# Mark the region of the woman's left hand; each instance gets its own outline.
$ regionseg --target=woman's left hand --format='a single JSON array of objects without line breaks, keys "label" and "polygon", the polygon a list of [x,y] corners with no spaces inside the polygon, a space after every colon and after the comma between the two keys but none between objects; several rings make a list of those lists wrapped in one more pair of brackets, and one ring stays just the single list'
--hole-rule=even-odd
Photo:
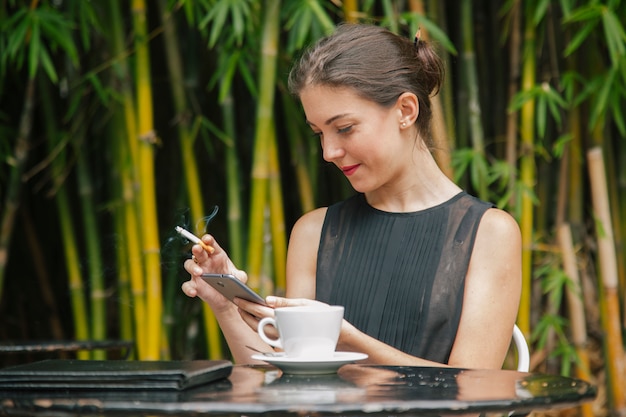
[{"label": "woman's left hand", "polygon": [[261,319],[269,316],[274,317],[273,310],[274,308],[314,305],[326,305],[328,304],[318,301],[309,299],[301,298],[294,299],[275,296],[268,296],[266,299],[267,306],[263,306],[259,304],[241,299],[235,299],[235,304],[239,307],[239,312],[242,318],[251,329],[257,332],[258,328],[258,324]]}]

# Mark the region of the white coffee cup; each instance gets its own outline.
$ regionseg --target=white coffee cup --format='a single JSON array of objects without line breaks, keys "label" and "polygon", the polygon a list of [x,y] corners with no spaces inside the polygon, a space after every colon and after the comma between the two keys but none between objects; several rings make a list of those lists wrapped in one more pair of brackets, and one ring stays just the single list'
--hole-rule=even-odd
[{"label": "white coffee cup", "polygon": [[[344,310],[343,306],[314,305],[316,306],[309,306],[281,307],[274,310],[275,317],[265,317],[258,323],[258,332],[261,339],[270,345],[283,349],[288,357],[296,357],[319,358],[332,357],[335,351],[341,327]],[[266,325],[273,325],[278,331],[279,339],[271,339],[265,334],[264,329]]]}]

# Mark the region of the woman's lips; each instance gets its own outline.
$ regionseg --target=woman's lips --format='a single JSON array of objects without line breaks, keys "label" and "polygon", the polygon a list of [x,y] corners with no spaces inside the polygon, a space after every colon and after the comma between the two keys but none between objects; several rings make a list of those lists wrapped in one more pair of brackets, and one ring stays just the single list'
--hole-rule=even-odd
[{"label": "woman's lips", "polygon": [[358,164],[354,165],[346,166],[341,167],[342,172],[347,176],[350,176],[355,173],[359,166]]}]

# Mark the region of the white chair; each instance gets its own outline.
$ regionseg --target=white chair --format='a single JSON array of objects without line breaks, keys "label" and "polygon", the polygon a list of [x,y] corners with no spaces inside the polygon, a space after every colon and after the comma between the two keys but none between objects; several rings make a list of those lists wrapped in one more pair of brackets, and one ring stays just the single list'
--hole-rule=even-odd
[{"label": "white chair", "polygon": [[523,334],[516,324],[514,325],[513,334],[513,340],[515,344],[518,356],[518,363],[517,370],[521,372],[528,372],[530,364],[530,356],[529,349],[527,343]]}]

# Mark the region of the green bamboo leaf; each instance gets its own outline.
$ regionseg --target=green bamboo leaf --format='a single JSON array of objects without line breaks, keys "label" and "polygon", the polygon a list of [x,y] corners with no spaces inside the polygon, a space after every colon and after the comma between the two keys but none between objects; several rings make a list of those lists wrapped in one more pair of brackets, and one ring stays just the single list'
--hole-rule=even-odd
[{"label": "green bamboo leaf", "polygon": [[18,54],[20,54],[26,44],[26,38],[29,28],[29,22],[27,18],[25,10],[22,9],[17,11],[13,17],[7,21],[5,25],[2,28],[3,33],[11,35],[7,37],[7,49],[2,54],[7,56],[7,60],[12,61],[17,59]]},{"label": "green bamboo leaf", "polygon": [[571,23],[576,22],[597,20],[601,17],[603,9],[605,6],[597,4],[590,4],[581,7],[573,11],[568,17],[564,19],[564,23]]},{"label": "green bamboo leaf", "polygon": [[86,79],[90,82],[102,104],[108,107],[110,99],[109,91],[105,88],[104,88],[99,78],[92,72],[87,74]]},{"label": "green bamboo leaf", "polygon": [[611,107],[611,111],[613,118],[613,120],[617,127],[622,137],[626,137],[626,123],[624,119],[620,98],[618,95],[614,95],[613,103]]},{"label": "green bamboo leaf", "polygon": [[35,20],[31,28],[31,36],[29,49],[29,53],[28,70],[29,78],[33,79],[35,77],[39,64],[40,53],[41,45],[41,40],[39,36],[39,26]]},{"label": "green bamboo leaf", "polygon": [[556,122],[559,127],[561,126],[561,110],[567,107],[567,103],[555,89],[550,85],[544,82],[544,88],[548,107],[553,118]]},{"label": "green bamboo leaf", "polygon": [[201,22],[201,27],[210,22],[212,23],[212,28],[210,32],[209,40],[208,44],[210,48],[214,47],[217,42],[219,37],[222,32],[228,13],[228,9],[227,2],[223,1],[217,3],[211,10],[205,21]]},{"label": "green bamboo leaf", "polygon": [[625,55],[626,51],[626,47],[623,41],[626,39],[626,35],[622,26],[619,20],[611,10],[607,10],[602,15],[602,19],[606,43],[609,51],[609,55],[613,66],[617,65],[619,59]]},{"label": "green bamboo leaf", "polygon": [[389,30],[395,33],[399,33],[398,22],[396,16],[395,9],[392,5],[390,0],[382,0],[382,7],[384,12],[384,17],[382,25],[387,26]]},{"label": "green bamboo leaf", "polygon": [[458,182],[465,174],[470,164],[472,159],[473,151],[471,148],[465,148],[461,149],[458,149],[453,153],[452,158],[452,163],[454,170],[455,175],[454,179]]},{"label": "green bamboo leaf", "polygon": [[565,18],[566,19],[568,19],[571,15],[573,8],[573,2],[570,0],[559,0],[560,8],[562,11]]},{"label": "green bamboo leaf", "polygon": [[91,39],[94,29],[99,32],[103,31],[100,20],[93,6],[93,2],[85,1],[75,2],[78,9],[78,14],[79,30],[81,37],[81,43],[84,48],[88,50],[91,46]]},{"label": "green bamboo leaf", "polygon": [[489,173],[489,184],[498,184],[498,191],[505,192],[510,179],[513,174],[515,167],[503,160],[496,159],[491,163]]},{"label": "green bamboo leaf", "polygon": [[537,96],[540,95],[540,91],[541,87],[537,85],[527,90],[522,90],[517,93],[512,97],[508,109],[508,113],[518,111],[529,101],[535,100]]},{"label": "green bamboo leaf", "polygon": [[622,83],[622,87],[626,87],[626,56],[622,56],[619,61],[618,65],[619,67],[618,72],[621,76]]},{"label": "green bamboo leaf", "polygon": [[313,12],[316,17],[319,24],[322,30],[323,34],[329,34],[335,29],[335,24],[333,20],[324,9],[319,2],[312,2],[311,7]]},{"label": "green bamboo leaf", "polygon": [[590,33],[594,30],[597,25],[597,21],[588,23],[579,30],[576,33],[573,38],[566,47],[564,51],[564,56],[566,57],[570,55],[578,49],[582,43],[586,40]]},{"label": "green bamboo leaf", "polygon": [[562,74],[559,82],[560,86],[560,90],[563,91],[563,98],[565,102],[569,103],[569,105],[574,105],[576,98],[576,94],[581,85],[585,84],[585,81],[581,74],[575,71],[567,71]]},{"label": "green bamboo leaf", "polygon": [[548,7],[550,4],[550,0],[539,0],[539,1],[535,8],[535,12],[533,16],[533,21],[537,26],[545,16],[547,12]]},{"label": "green bamboo leaf", "polygon": [[313,14],[311,10],[303,7],[295,10],[290,19],[285,23],[285,28],[289,33],[286,51],[291,52],[302,48],[307,41],[308,36],[311,30],[313,23]]},{"label": "green bamboo leaf", "polygon": [[604,78],[597,92],[597,96],[592,106],[592,113],[590,119],[590,127],[594,127],[603,117],[606,112],[611,92],[613,88],[613,83],[616,73],[616,67],[612,67],[606,74],[606,75],[599,78]]},{"label": "green bamboo leaf", "polygon": [[[210,8],[208,13],[200,23],[199,28],[203,29],[211,24],[208,44],[211,49],[215,46],[223,33],[229,33],[234,39],[237,45],[241,45],[245,36],[246,22],[250,15],[251,5],[251,0],[223,0],[215,2]],[[233,22],[233,26],[226,31],[225,27],[229,14]]]},{"label": "green bamboo leaf", "polygon": [[543,95],[539,95],[536,100],[536,122],[538,134],[541,138],[545,138],[546,124],[546,119],[547,121],[546,112],[546,97]]},{"label": "green bamboo leaf", "polygon": [[316,40],[320,37],[330,33],[334,30],[335,24],[328,14],[322,6],[319,1],[302,0],[299,0],[288,3],[282,12],[283,17],[287,19],[283,27],[288,33],[288,37],[286,51],[290,53],[303,48],[308,42]]},{"label": "green bamboo leaf", "polygon": [[470,171],[470,178],[472,185],[476,190],[481,189],[482,185],[489,182],[489,173],[488,164],[484,154],[482,152],[474,151],[473,149],[473,157],[471,162]]},{"label": "green bamboo leaf", "polygon": [[562,158],[567,145],[572,142],[573,136],[570,132],[562,135],[558,137],[554,144],[552,148],[552,154],[558,158]]},{"label": "green bamboo leaf", "polygon": [[42,34],[45,39],[47,39],[54,48],[60,47],[63,51],[71,60],[72,64],[78,64],[78,55],[72,35],[68,28],[71,27],[70,23],[63,19],[56,13],[49,13],[41,13],[38,22],[40,22]]},{"label": "green bamboo leaf", "polygon": [[56,84],[58,82],[58,78],[56,70],[47,50],[45,48],[41,48],[39,55],[39,61],[41,65],[52,82]]},{"label": "green bamboo leaf", "polygon": [[255,78],[250,69],[241,59],[237,61],[238,63],[239,73],[242,77],[252,97],[258,97],[258,91]]},{"label": "green bamboo leaf", "polygon": [[[245,27],[246,15],[249,14],[249,8],[247,14],[245,9],[238,8],[234,8],[231,13],[232,19],[232,24],[235,34],[241,34],[245,33]],[[241,38],[236,38],[239,39],[243,38],[242,34]]]}]

